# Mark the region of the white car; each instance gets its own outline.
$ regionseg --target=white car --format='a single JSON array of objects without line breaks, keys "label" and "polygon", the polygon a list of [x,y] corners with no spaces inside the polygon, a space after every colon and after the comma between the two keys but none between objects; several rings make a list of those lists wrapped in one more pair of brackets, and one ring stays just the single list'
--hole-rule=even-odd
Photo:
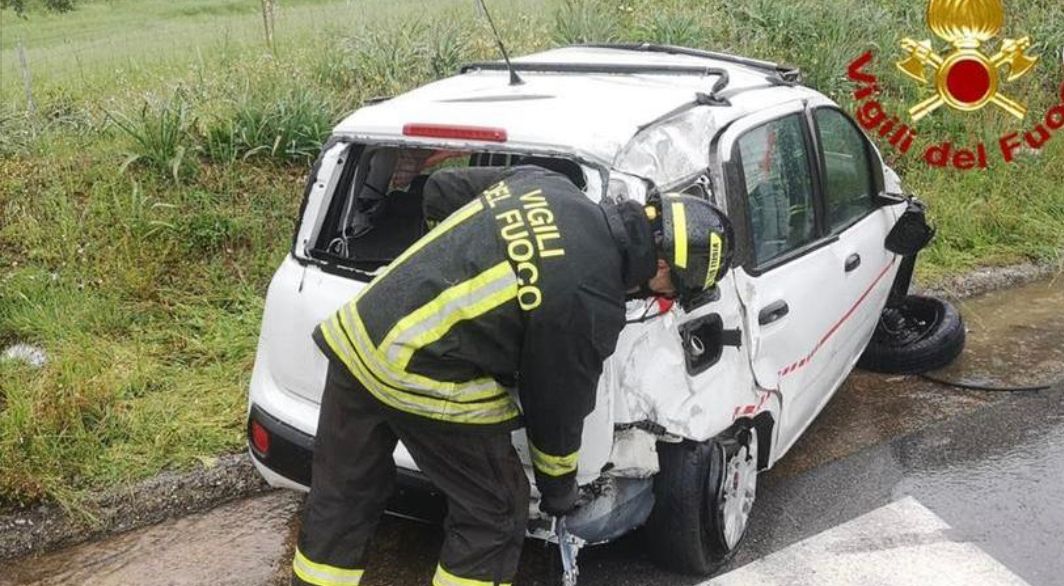
[{"label": "white car", "polygon": [[[737,233],[736,264],[713,293],[683,307],[659,299],[628,303],[630,319],[599,381],[596,410],[586,419],[578,478],[586,502],[568,522],[573,533],[590,542],[606,542],[645,524],[658,561],[675,570],[708,574],[726,560],[740,543],[755,497],[757,475],[783,457],[847,377],[872,337],[904,258],[885,249],[884,241],[906,209],[899,180],[851,118],[826,96],[799,84],[797,72],[770,63],[702,51],[651,45],[563,47],[514,60],[523,83],[511,85],[504,63],[475,63],[456,75],[357,110],[338,125],[309,178],[293,245],[270,283],[250,391],[248,446],[259,471],[271,485],[306,490],[327,360],[312,342],[310,332],[427,230],[421,186],[429,173],[440,167],[544,163],[573,177],[592,201],[645,199],[650,189],[708,197],[730,217]],[[395,452],[401,484],[390,510],[422,518],[430,512],[416,496],[435,493],[401,444]],[[537,509],[533,492],[529,534],[550,538],[550,524]],[[513,438],[532,478],[523,432]],[[902,271],[900,289],[908,288],[909,271]]]}]

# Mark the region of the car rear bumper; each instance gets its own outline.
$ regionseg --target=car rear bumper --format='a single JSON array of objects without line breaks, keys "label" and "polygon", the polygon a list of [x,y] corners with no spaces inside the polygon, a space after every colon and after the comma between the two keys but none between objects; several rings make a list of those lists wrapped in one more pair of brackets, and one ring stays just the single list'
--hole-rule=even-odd
[{"label": "car rear bumper", "polygon": [[[314,437],[284,423],[252,403],[246,427],[249,452],[255,467],[271,486],[308,491],[311,481],[314,441]],[[387,507],[389,512],[400,516],[435,522],[442,520],[445,501],[443,496],[420,472],[397,466],[397,475],[395,491]],[[268,446],[265,451],[258,449],[252,439],[252,426],[257,423],[268,435]]]},{"label": "car rear bumper", "polygon": [[[311,481],[314,437],[283,422],[253,403],[250,410],[247,425],[248,445],[252,460],[258,471],[271,486],[308,491]],[[653,502],[652,478],[602,478],[584,488],[588,493],[588,502],[569,519],[571,530],[593,543],[610,541],[641,525],[649,515]],[[395,489],[386,510],[393,515],[435,523],[442,522],[445,511],[446,499],[421,472],[398,466]],[[532,537],[545,540],[553,537],[550,520],[535,510],[535,499],[531,504],[528,534]],[[267,450],[259,449],[252,437],[252,428],[257,424],[268,435]]]}]

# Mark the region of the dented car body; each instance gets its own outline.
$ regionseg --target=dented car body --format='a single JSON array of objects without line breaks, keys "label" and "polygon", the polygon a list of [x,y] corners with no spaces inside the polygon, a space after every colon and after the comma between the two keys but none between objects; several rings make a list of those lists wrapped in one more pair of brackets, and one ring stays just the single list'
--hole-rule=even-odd
[{"label": "dented car body", "polygon": [[[658,299],[628,303],[629,322],[599,379],[596,410],[586,419],[578,478],[586,501],[569,522],[571,531],[589,542],[609,541],[645,523],[654,512],[661,446],[708,443],[741,436],[742,450],[723,451],[724,473],[748,483],[727,508],[719,486],[706,488],[720,503],[729,547],[737,545],[753,500],[756,475],[783,457],[849,374],[873,332],[901,260],[882,245],[905,206],[879,196],[902,192],[897,176],[884,164],[876,148],[830,99],[797,83],[796,73],[774,64],[685,49],[644,45],[566,47],[515,60],[525,83],[509,86],[505,69],[495,63],[468,66],[462,73],[358,110],[338,125],[309,178],[293,246],[270,283],[250,391],[249,442],[255,465],[272,485],[305,490],[327,361],[310,340],[312,328],[360,291],[386,264],[427,229],[417,184],[434,168],[453,165],[498,166],[547,160],[569,172],[593,201],[631,199],[643,202],[651,189],[709,198],[729,215],[737,231],[736,264],[712,294],[682,306]],[[401,444],[395,454],[403,488],[432,493]],[[553,533],[534,505],[530,534],[547,539]],[[528,466],[524,435],[518,430],[513,441]],[[396,502],[396,512],[422,516]]]}]

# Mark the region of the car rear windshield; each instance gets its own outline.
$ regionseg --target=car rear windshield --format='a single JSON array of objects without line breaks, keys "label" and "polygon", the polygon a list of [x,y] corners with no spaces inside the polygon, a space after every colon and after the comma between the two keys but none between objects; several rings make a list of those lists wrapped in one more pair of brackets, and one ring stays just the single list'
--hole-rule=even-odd
[{"label": "car rear windshield", "polygon": [[525,164],[541,165],[569,176],[582,190],[586,184],[585,172],[578,163],[565,159],[506,153],[386,146],[351,145],[343,157],[344,163],[318,237],[308,251],[312,258],[366,272],[372,272],[389,263],[422,236],[439,220],[432,210],[440,208],[438,202],[425,202],[424,186],[430,175],[438,170],[460,167],[506,167]]}]

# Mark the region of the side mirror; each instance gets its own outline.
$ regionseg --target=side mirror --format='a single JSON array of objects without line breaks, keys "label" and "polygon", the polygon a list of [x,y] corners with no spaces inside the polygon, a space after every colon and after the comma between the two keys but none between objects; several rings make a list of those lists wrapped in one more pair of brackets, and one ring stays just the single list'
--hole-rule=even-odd
[{"label": "side mirror", "polygon": [[912,197],[908,202],[908,208],[898,220],[886,238],[884,247],[891,252],[906,257],[913,256],[931,242],[935,234],[935,230],[927,221],[925,204]]},{"label": "side mirror", "polygon": [[909,199],[903,195],[884,192],[880,191],[879,193],[874,194],[872,198],[875,205],[880,206],[895,205],[901,203],[905,203],[909,201]]}]

